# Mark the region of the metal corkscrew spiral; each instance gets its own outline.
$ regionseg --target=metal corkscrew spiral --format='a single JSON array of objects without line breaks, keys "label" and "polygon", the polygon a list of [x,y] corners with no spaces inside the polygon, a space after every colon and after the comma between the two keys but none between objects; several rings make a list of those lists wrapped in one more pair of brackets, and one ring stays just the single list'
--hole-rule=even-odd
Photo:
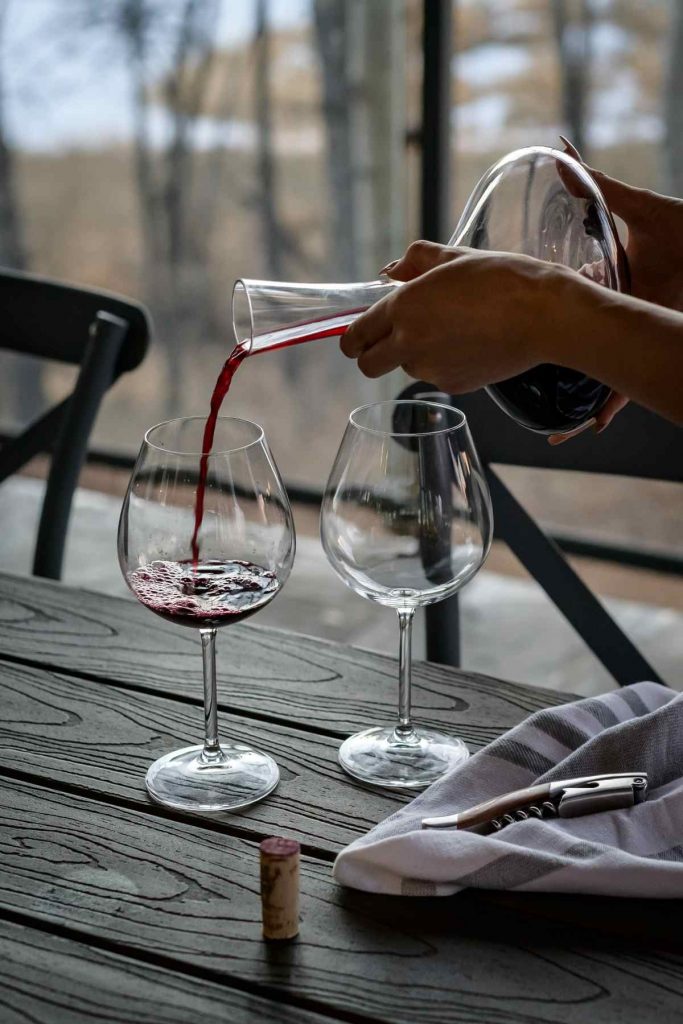
[{"label": "metal corkscrew spiral", "polygon": [[557,807],[550,801],[546,801],[539,806],[534,804],[527,807],[516,810],[514,814],[508,813],[503,814],[500,818],[495,818],[490,821],[490,826],[492,830],[497,832],[503,829],[507,825],[533,817],[539,819],[544,819],[557,816],[558,812]]}]

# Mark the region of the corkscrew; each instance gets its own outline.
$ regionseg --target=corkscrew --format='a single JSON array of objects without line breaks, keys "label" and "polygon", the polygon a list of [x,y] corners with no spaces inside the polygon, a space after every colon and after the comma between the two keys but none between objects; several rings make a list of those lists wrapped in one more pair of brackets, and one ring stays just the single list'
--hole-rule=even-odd
[{"label": "corkscrew", "polygon": [[518,821],[556,817],[567,818],[603,811],[630,807],[646,800],[648,782],[646,772],[631,772],[589,776],[546,783],[501,795],[457,814],[422,819],[422,828],[467,830],[485,835],[497,833],[508,825]]}]

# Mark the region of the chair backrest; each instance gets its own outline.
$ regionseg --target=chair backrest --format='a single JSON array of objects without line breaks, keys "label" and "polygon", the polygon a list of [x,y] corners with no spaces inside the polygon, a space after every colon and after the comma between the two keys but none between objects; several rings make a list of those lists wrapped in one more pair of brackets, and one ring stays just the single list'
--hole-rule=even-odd
[{"label": "chair backrest", "polygon": [[77,287],[35,276],[2,269],[0,273],[0,348],[81,366],[74,389],[68,397],[34,421],[23,433],[4,444],[0,450],[0,483],[38,453],[51,451],[52,459],[40,519],[33,566],[34,574],[56,579],[60,577],[67,529],[73,494],[87,449],[87,443],[103,394],[120,375],[135,368],[145,356],[151,333],[150,318],[144,307],[114,294]]},{"label": "chair backrest", "polygon": [[[609,429],[598,437],[590,431],[561,446],[550,447],[544,437],[518,427],[482,392],[452,398],[451,403],[466,414],[491,489],[496,535],[506,543],[621,686],[644,678],[659,681],[658,674],[571,567],[558,547],[543,531],[505,485],[495,470],[495,464],[622,475],[628,477],[682,482],[683,462],[679,454],[682,435],[680,429],[642,408],[631,404],[615,418]],[[435,622],[428,626],[428,639],[433,638],[427,656],[434,660],[452,659],[459,648],[458,638],[444,636],[446,630],[445,609],[434,613]],[[410,397],[436,391],[429,385],[419,382],[406,389],[401,397]]]},{"label": "chair backrest", "polygon": [[614,419],[608,430],[598,437],[590,430],[559,446],[549,446],[545,437],[516,426],[483,391],[453,398],[453,403],[466,414],[481,457],[485,462],[558,470],[568,470],[679,482],[683,481],[683,459],[679,454],[682,437],[681,429],[649,411],[631,403]]},{"label": "chair backrest", "polygon": [[72,364],[81,364],[88,344],[90,328],[100,310],[118,317],[127,323],[127,333],[115,365],[115,376],[135,368],[145,356],[151,332],[149,315],[142,305],[115,294],[64,283],[38,276],[0,268],[0,348]]}]

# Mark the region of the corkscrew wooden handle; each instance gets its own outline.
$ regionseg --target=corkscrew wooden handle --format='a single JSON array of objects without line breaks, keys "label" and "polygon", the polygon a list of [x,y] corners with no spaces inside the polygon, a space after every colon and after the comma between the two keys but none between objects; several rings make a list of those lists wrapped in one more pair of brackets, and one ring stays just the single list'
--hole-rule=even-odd
[{"label": "corkscrew wooden handle", "polygon": [[493,798],[463,812],[443,817],[425,818],[422,822],[422,828],[447,828],[470,829],[485,825],[493,819],[532,803],[541,802],[549,797],[551,786],[550,782],[525,789],[515,791]]}]

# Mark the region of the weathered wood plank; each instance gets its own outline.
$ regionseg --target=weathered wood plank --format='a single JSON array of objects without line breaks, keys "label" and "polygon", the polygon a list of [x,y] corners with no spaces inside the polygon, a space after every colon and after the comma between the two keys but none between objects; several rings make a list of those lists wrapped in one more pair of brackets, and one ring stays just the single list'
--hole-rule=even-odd
[{"label": "weathered wood plank", "polygon": [[[0,656],[29,659],[39,664],[100,679],[114,679],[144,689],[201,700],[201,660],[195,631],[168,624],[133,601],[108,597],[31,579],[0,575]],[[397,699],[397,667],[394,659],[341,645],[251,625],[241,625],[221,630],[218,641],[219,707],[301,723],[339,735],[394,719]],[[456,731],[473,747],[483,745],[537,709],[566,701],[568,696],[423,663],[415,666],[414,712],[417,720]]]},{"label": "weathered wood plank", "polygon": [[[201,740],[204,718],[201,710],[177,701],[54,673],[46,670],[0,661],[0,768],[29,773],[37,781],[68,783],[92,794],[131,800],[143,807],[150,806],[144,784],[145,771],[157,756]],[[271,754],[280,766],[281,782],[275,793],[252,808],[232,814],[202,816],[215,824],[251,829],[255,836],[284,834],[330,856],[395,810],[403,799],[362,788],[346,776],[336,762],[339,740],[253,719],[220,715],[222,737],[253,744]]]},{"label": "weathered wood plank", "polygon": [[304,858],[302,866],[302,928],[299,941],[279,947],[267,946],[260,938],[257,849],[253,844],[182,822],[167,820],[26,784],[0,782],[0,907],[69,929],[74,935],[130,955],[160,952],[211,977],[268,986],[269,996],[278,993],[336,1011],[388,1022],[507,1024],[599,1021],[604,1024],[635,1020],[679,1021],[683,980],[683,956],[602,943],[586,933],[537,921],[525,929],[517,914],[508,920],[504,908],[456,898],[434,901],[375,898],[338,889],[331,881],[328,866]]},{"label": "weathered wood plank", "polygon": [[98,1022],[134,1022],[138,1024],[186,1024],[193,1019],[208,1024],[255,1024],[330,1024],[330,1018],[268,1000],[260,996],[237,991],[220,984],[190,977],[83,943],[5,921],[0,921],[0,1020],[5,1024],[94,1024]]}]

